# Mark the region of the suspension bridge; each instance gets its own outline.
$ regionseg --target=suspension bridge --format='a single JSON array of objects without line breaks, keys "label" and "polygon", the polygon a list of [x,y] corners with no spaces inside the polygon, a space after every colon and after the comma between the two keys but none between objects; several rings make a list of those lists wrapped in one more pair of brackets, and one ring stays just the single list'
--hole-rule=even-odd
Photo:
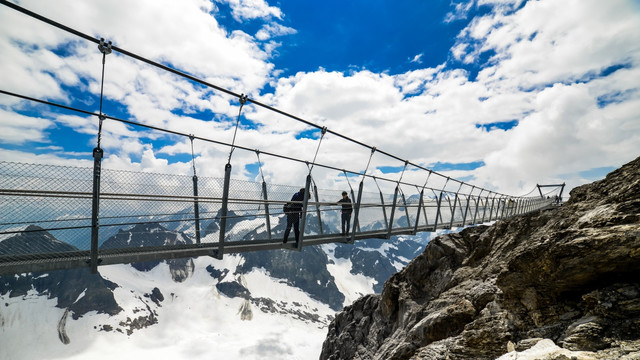
[{"label": "suspension bridge", "polygon": [[[353,244],[357,240],[375,238],[388,239],[392,236],[428,232],[496,221],[541,210],[557,203],[557,197],[551,198],[537,186],[540,195],[510,196],[455,179],[281,110],[122,49],[103,39],[97,39],[4,0],[0,4],[97,45],[102,55],[102,79],[98,112],[71,106],[0,89],[3,96],[95,118],[98,122],[97,144],[92,153],[93,167],[80,167],[0,161],[0,274],[8,274],[88,267],[94,273],[103,265],[203,256],[212,256],[221,260],[225,254],[278,249],[301,251],[303,247],[337,242]],[[237,145],[235,131],[231,143],[150,125],[141,122],[106,115],[103,111],[103,89],[106,59],[113,52],[238,99],[240,105],[235,128],[237,132],[243,106],[249,104],[302,123],[320,133],[313,161]],[[119,170],[103,166],[104,151],[101,146],[101,133],[105,120],[177,137],[191,142],[193,169],[191,174],[165,174]],[[302,186],[268,183],[262,173],[261,155],[307,166],[303,199],[296,201],[300,207],[300,236],[296,241],[282,243],[287,219],[283,207]],[[346,169],[316,161],[323,139],[327,133],[368,151],[369,160],[364,169]],[[223,177],[197,176],[193,146],[194,141],[226,147],[229,151]],[[249,181],[232,178],[233,151],[255,152],[262,181]],[[398,162],[402,170],[397,178],[371,175],[369,169],[373,155],[386,157]],[[319,188],[314,179],[314,168],[333,173],[342,179],[349,189]],[[339,199],[343,190],[348,190],[353,208],[348,236],[341,232]],[[402,180],[408,171],[424,173],[424,182]],[[142,243],[132,237],[136,232],[150,240]]]}]

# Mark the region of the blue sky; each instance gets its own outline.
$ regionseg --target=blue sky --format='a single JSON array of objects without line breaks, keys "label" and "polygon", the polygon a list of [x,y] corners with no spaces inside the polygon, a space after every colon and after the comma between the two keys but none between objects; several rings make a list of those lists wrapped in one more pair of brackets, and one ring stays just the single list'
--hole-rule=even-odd
[{"label": "blue sky", "polygon": [[[424,166],[503,192],[526,193],[537,183],[567,182],[571,187],[602,177],[606,172],[638,156],[640,152],[640,5],[634,0],[595,1],[512,0],[424,1],[326,1],[320,2],[247,0],[125,1],[45,2],[30,0],[19,5],[93,36],[104,36],[122,48],[209,81]],[[3,6],[0,10],[0,89],[97,112],[100,89],[100,54],[94,44],[76,38]],[[114,116],[230,143],[239,105],[237,100],[115,53],[106,58],[103,112]],[[0,95],[0,160],[91,165],[90,153],[96,141],[97,119]],[[104,127],[105,166],[141,171],[190,173],[190,140],[107,121]],[[247,104],[243,109],[237,145],[312,160],[320,139],[318,132],[290,119]],[[317,161],[339,168],[363,171],[371,153],[334,136],[326,136],[320,148]],[[220,177],[229,149],[196,140],[194,147],[199,175]],[[305,166],[262,156],[264,175],[275,183],[298,183],[308,170]],[[257,175],[255,153],[235,151],[233,176],[254,179]],[[375,154],[369,173],[393,177],[400,176],[404,163]],[[339,174],[320,170],[314,173],[319,186],[342,187]],[[427,174],[409,170],[403,179],[422,184]]]}]

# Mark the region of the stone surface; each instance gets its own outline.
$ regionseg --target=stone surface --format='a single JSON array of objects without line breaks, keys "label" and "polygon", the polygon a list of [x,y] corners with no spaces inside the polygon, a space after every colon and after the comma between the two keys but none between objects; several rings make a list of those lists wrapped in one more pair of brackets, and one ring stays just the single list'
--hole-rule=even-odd
[{"label": "stone surface", "polygon": [[337,315],[330,325],[320,359],[494,359],[507,353],[516,355],[520,352],[541,353],[550,348],[548,355],[540,355],[539,359],[581,358],[590,359],[640,358],[640,221],[640,158],[609,174],[604,180],[572,189],[570,201],[559,207],[498,222],[492,226],[479,226],[436,238],[404,269],[386,282],[380,295],[370,295],[360,299]]}]

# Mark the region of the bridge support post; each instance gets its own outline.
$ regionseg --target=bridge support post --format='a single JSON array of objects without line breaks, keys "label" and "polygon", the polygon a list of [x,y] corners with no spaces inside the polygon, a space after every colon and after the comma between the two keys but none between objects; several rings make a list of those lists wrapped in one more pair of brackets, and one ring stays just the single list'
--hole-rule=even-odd
[{"label": "bridge support post", "polygon": [[316,184],[314,183],[313,187],[314,189],[314,196],[316,203],[316,213],[318,218],[318,222],[319,230],[320,234],[323,234],[322,221],[321,216],[321,212],[318,204],[319,202],[319,197]]},{"label": "bridge support post", "polygon": [[483,205],[483,213],[481,222],[484,223],[485,221],[486,209],[487,211],[489,196],[490,198],[490,193],[488,193],[484,200]]},{"label": "bridge support post", "polygon": [[462,226],[464,227],[466,222],[466,218],[468,213],[470,201],[471,199],[471,195],[467,196],[465,196],[466,198],[466,204],[464,213],[463,218]]},{"label": "bridge support post", "polygon": [[383,215],[385,223],[385,226],[388,230],[389,228],[389,222],[387,217],[386,208],[384,201],[384,198],[382,193],[380,189],[379,191],[380,197],[382,207]]},{"label": "bridge support post", "polygon": [[359,214],[361,203],[361,199],[363,190],[363,186],[364,178],[359,184],[357,200],[355,206],[354,212],[354,216],[351,235],[351,236],[348,243],[353,244],[355,240],[355,236],[356,230],[360,231],[359,218]]},{"label": "bridge support post", "polygon": [[434,225],[434,231],[438,230],[437,229],[438,220],[440,216],[442,199],[443,195],[443,192],[441,191],[439,196],[437,198],[437,207]]},{"label": "bridge support post", "polygon": [[476,224],[477,217],[479,210],[479,206],[481,202],[482,198],[480,196],[482,193],[482,191],[481,191],[478,196],[478,197],[474,199],[475,206],[475,210],[473,220],[473,224]]},{"label": "bridge support post", "polygon": [[[351,195],[351,199],[356,199],[356,197],[352,188],[350,190]],[[358,223],[354,218],[354,226],[357,222],[358,225],[357,228],[358,232],[362,231],[360,230],[359,221]],[[362,189],[362,185],[359,188],[358,197],[362,196],[361,195]],[[355,231],[352,231],[352,233],[355,233]],[[353,229],[355,230],[355,226]],[[361,183],[362,184],[362,180]]]},{"label": "bridge support post", "polygon": [[103,156],[103,151],[99,146],[93,149],[94,166],[93,173],[92,213],[91,241],[90,262],[90,267],[92,275],[97,273],[97,267],[100,261],[98,258],[99,228],[99,213],[100,191],[101,167],[101,160]]},{"label": "bridge support post", "polygon": [[404,193],[401,190],[401,195],[405,211],[405,215],[407,220],[407,227],[410,228],[411,228],[410,218],[406,200]]},{"label": "bridge support post", "polygon": [[455,211],[459,197],[458,193],[456,193],[454,200],[453,207],[451,207],[451,204],[449,200],[449,204],[451,211],[451,217],[449,226],[450,230],[453,226],[453,224],[455,217]]},{"label": "bridge support post", "polygon": [[262,184],[263,195],[264,199],[265,211],[265,216],[267,232],[268,240],[270,241],[272,240],[271,227],[269,209],[269,207],[267,189],[267,185],[265,181],[263,181]]},{"label": "bridge support post", "polygon": [[228,203],[230,182],[230,178],[232,167],[230,163],[225,164],[225,175],[223,189],[222,201],[222,205],[220,215],[220,227],[219,242],[217,252],[215,253],[215,257],[220,260],[223,258],[224,250],[224,240],[226,232],[226,226],[228,210]]},{"label": "bridge support post", "polygon": [[[419,220],[421,211],[422,211],[423,206],[423,202],[424,188],[420,193],[420,197],[417,211],[416,216],[416,221],[414,226],[413,235],[417,234],[418,230]],[[426,219],[426,214],[425,216],[425,221]],[[408,219],[408,214],[407,217]]]},{"label": "bridge support post", "polygon": [[196,244],[200,244],[201,242],[200,223],[199,214],[198,191],[198,179],[196,175],[194,175],[192,179],[193,179],[193,183],[194,205],[195,227]]},{"label": "bridge support post", "polygon": [[399,189],[399,185],[397,185],[394,192],[394,195],[392,207],[389,221],[386,238],[388,239],[390,238],[393,225],[394,216],[396,207],[398,194]]},{"label": "bridge support post", "polygon": [[306,216],[311,182],[311,175],[309,174],[306,179],[305,187],[305,191],[303,200],[302,213],[300,220],[301,221],[300,228],[300,233],[298,241],[296,244],[296,250],[301,252],[302,248],[302,244],[304,236],[304,233],[306,225]]},{"label": "bridge support post", "polygon": [[523,210],[525,203],[524,199],[519,199],[517,202],[517,215],[521,215],[523,212]]},{"label": "bridge support post", "polygon": [[[506,197],[504,198],[504,202],[501,214],[501,219],[505,219],[508,215],[508,211],[511,199],[510,199]],[[506,212],[506,216],[505,214]]]},{"label": "bridge support post", "polygon": [[[496,193],[492,199],[492,201],[490,211],[488,222],[492,221],[493,211],[495,204],[495,199],[497,195]],[[496,217],[497,219],[497,216]]]},{"label": "bridge support post", "polygon": [[428,223],[428,218],[426,210],[426,208],[427,207],[424,203],[424,199],[423,202],[422,210],[425,220],[425,226],[426,226],[430,225]]}]

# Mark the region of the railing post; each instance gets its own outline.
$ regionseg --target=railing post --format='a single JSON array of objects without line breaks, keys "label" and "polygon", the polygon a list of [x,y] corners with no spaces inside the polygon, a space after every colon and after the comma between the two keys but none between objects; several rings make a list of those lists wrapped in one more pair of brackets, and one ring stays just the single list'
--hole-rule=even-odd
[{"label": "railing post", "polygon": [[302,244],[304,236],[304,233],[306,225],[306,215],[309,197],[310,188],[311,184],[311,175],[309,174],[306,179],[305,187],[305,191],[303,199],[302,213],[300,221],[301,221],[300,228],[300,233],[298,241],[296,245],[296,250],[301,251],[302,249]]},{"label": "railing post", "polygon": [[416,215],[416,221],[414,227],[413,233],[414,235],[417,233],[418,229],[420,213],[422,209],[423,205],[423,199],[424,189],[420,192],[420,196],[419,203]]},{"label": "railing post", "polygon": [[485,198],[484,202],[483,207],[482,224],[483,223],[485,222],[485,218],[486,212],[488,205],[488,201],[491,192],[489,192]]},{"label": "railing post", "polygon": [[475,202],[475,210],[473,220],[473,224],[476,224],[477,217],[479,210],[479,202],[480,204],[482,199],[481,196],[480,196],[484,190],[482,190],[477,197],[474,202]]},{"label": "railing post", "polygon": [[103,151],[99,146],[93,149],[94,166],[93,173],[93,183],[92,206],[92,216],[91,239],[90,264],[91,273],[93,274],[97,273],[97,267],[99,262],[98,255],[99,231],[99,213],[100,191],[101,167],[101,160],[103,156]]},{"label": "railing post", "polygon": [[424,199],[423,202],[422,211],[425,218],[425,223],[428,228],[428,219],[426,209],[426,207],[424,203]]},{"label": "railing post", "polygon": [[268,197],[267,190],[267,186],[266,181],[263,181],[262,184],[263,195],[264,199],[265,209],[265,215],[268,238],[269,242],[270,241],[272,240],[271,227],[269,209]]},{"label": "railing post", "polygon": [[355,206],[354,212],[354,216],[351,235],[349,242],[349,243],[353,244],[355,240],[355,235],[356,229],[360,232],[359,219],[359,214],[361,203],[361,199],[363,190],[363,186],[364,178],[359,184],[357,200]]},{"label": "railing post", "polygon": [[224,241],[226,229],[226,223],[228,211],[228,203],[231,171],[232,167],[230,163],[225,164],[225,175],[223,189],[222,203],[220,225],[219,243],[215,258],[222,260],[224,251]]},{"label": "railing post", "polygon": [[437,230],[438,219],[439,219],[443,192],[441,191],[439,196],[437,196],[437,207],[434,225],[434,231]]},{"label": "railing post", "polygon": [[505,219],[505,211],[508,217],[509,201],[510,199],[507,197],[505,197],[504,203],[501,214],[501,219]]},{"label": "railing post", "polygon": [[195,224],[195,229],[196,243],[198,244],[202,243],[201,242],[200,223],[199,214],[198,191],[198,179],[196,175],[194,175],[192,179],[193,181],[194,206]]},{"label": "railing post", "polygon": [[407,227],[409,228],[411,227],[409,213],[405,196],[403,192],[401,191],[402,200],[404,205],[406,220],[407,218]]},{"label": "railing post", "polygon": [[385,223],[385,226],[388,230],[389,228],[389,224],[386,211],[386,207],[384,203],[384,197],[381,190],[379,189],[380,198],[382,207],[383,215]]},{"label": "railing post", "polygon": [[314,189],[314,196],[316,203],[316,211],[318,219],[318,221],[319,231],[322,236],[323,232],[322,223],[321,217],[321,214],[319,206],[319,197],[316,184],[314,183],[313,187]]},{"label": "railing post", "polygon": [[451,207],[450,199],[449,202],[448,200],[451,210],[451,217],[449,226],[450,230],[453,226],[453,222],[454,222],[456,205],[458,200],[458,194],[457,191],[455,195],[453,207]]},{"label": "railing post", "polygon": [[[351,195],[351,199],[356,199],[356,197],[352,188],[350,190]],[[358,232],[362,231],[360,229],[359,222],[355,221],[355,218],[354,220],[354,226],[357,222],[358,225],[357,228]],[[361,196],[362,189],[362,185],[361,184],[360,186],[358,196]],[[354,233],[356,228],[356,227],[353,227],[352,233]],[[362,180],[361,183],[362,184]]]},{"label": "railing post", "polygon": [[471,196],[472,195],[467,195],[469,196],[465,196],[466,198],[467,203],[465,209],[464,213],[463,218],[462,226],[464,227],[466,222],[466,218],[468,213]]},{"label": "railing post", "polygon": [[[493,211],[495,204],[495,199],[497,195],[497,194],[492,198],[492,202],[490,210],[490,215],[488,220],[489,222],[492,221]],[[497,210],[496,212],[496,219],[497,217]]]},{"label": "railing post", "polygon": [[387,229],[387,233],[386,238],[389,239],[391,235],[391,232],[393,227],[393,223],[394,217],[397,201],[397,197],[399,189],[399,185],[397,185],[394,191],[394,194],[392,207],[389,221],[389,225]]}]

